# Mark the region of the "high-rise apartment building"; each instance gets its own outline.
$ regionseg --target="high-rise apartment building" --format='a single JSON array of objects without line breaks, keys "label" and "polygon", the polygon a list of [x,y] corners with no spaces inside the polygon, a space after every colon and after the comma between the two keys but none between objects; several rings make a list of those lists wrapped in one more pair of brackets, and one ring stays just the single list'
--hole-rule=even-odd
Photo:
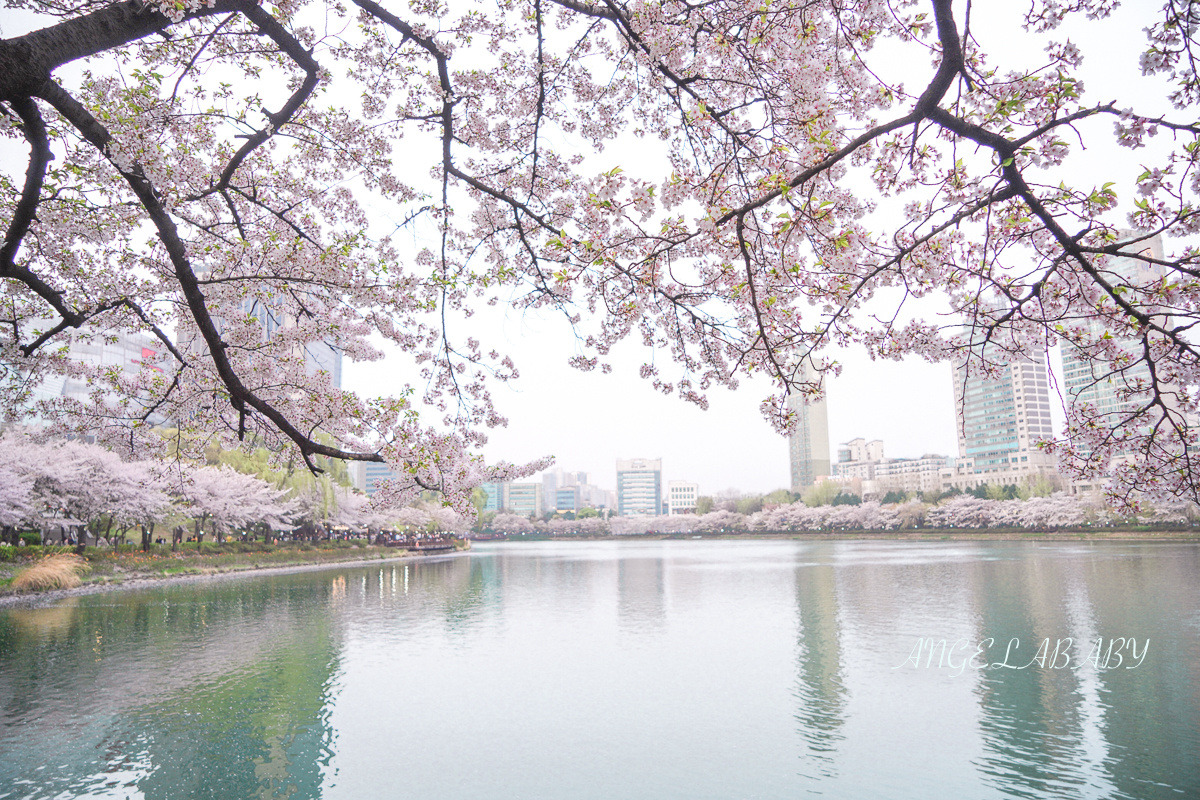
[{"label": "high-rise apartment building", "polygon": [[954,390],[958,420],[959,455],[969,464],[960,465],[958,483],[1011,483],[1033,475],[1056,473],[1054,458],[1036,448],[1037,442],[1053,438],[1049,385],[1045,357],[1041,354],[1031,354],[1004,367],[996,377],[968,374],[966,366],[961,364],[955,368]]},{"label": "high-rise apartment building", "polygon": [[833,478],[844,486],[854,486],[864,498],[880,496],[890,491],[921,492],[935,492],[941,490],[942,471],[952,466],[955,459],[943,455],[927,454],[917,458],[888,458],[884,456],[883,441],[858,438],[840,445],[838,449],[838,460],[833,466]]},{"label": "high-rise apartment building", "polygon": [[616,463],[617,491],[617,513],[621,515],[660,515],[662,505],[662,459],[644,459],[636,458],[627,460],[618,459]]},{"label": "high-rise apartment building", "polygon": [[[1094,418],[1100,425],[1111,428],[1121,423],[1126,413],[1138,405],[1137,399],[1128,397],[1128,390],[1151,378],[1147,364],[1137,359],[1136,342],[1117,340],[1117,347],[1130,351],[1131,364],[1115,374],[1111,364],[1088,361],[1081,350],[1069,343],[1062,344],[1063,385],[1072,405],[1085,404],[1091,408]],[[1142,286],[1160,281],[1166,276],[1162,266],[1130,257],[1117,257],[1110,260],[1104,268],[1113,283],[1126,282],[1136,286]],[[1136,246],[1135,253],[1163,260],[1162,240],[1156,236]],[[1109,333],[1102,321],[1093,319],[1085,323],[1087,334],[1098,339]]]},{"label": "high-rise apartment building", "polygon": [[884,448],[883,441],[878,439],[869,441],[859,437],[843,444],[838,447],[838,463],[861,462],[876,462],[884,460]]},{"label": "high-rise apartment building", "polygon": [[811,487],[820,479],[831,475],[827,406],[825,398],[806,403],[797,393],[788,396],[787,407],[795,416],[795,425],[789,437],[789,451],[791,491],[801,493]]}]

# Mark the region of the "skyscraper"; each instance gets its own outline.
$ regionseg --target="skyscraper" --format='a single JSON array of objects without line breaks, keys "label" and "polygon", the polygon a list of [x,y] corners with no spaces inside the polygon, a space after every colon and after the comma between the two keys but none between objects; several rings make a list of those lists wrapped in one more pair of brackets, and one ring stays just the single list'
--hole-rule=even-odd
[{"label": "skyscraper", "polygon": [[789,455],[792,492],[801,493],[815,484],[818,479],[831,474],[827,405],[824,398],[807,403],[794,391],[787,399],[787,408],[795,414],[795,425],[789,437]]},{"label": "skyscraper", "polygon": [[968,375],[966,364],[959,364],[955,370],[954,390],[958,420],[959,456],[972,462],[965,473],[977,483],[1014,483],[1021,479],[1039,474],[1056,472],[1054,458],[1036,448],[1036,442],[1053,438],[1048,377],[1045,357],[1041,354],[1031,354],[1004,367],[997,377],[988,378],[976,373]]},{"label": "skyscraper", "polygon": [[627,460],[617,459],[616,466],[618,515],[659,515],[662,510],[662,459],[646,459],[636,458]]},{"label": "skyscraper", "polygon": [[[1117,374],[1109,363],[1095,363],[1085,358],[1085,353],[1074,345],[1065,342],[1061,347],[1063,370],[1063,383],[1072,406],[1086,404],[1093,410],[1095,420],[1103,426],[1111,428],[1119,424],[1126,413],[1138,405],[1136,400],[1121,396],[1123,392],[1151,378],[1147,363],[1138,359],[1134,340],[1117,340],[1117,347],[1130,353],[1131,363]],[[1115,284],[1123,282],[1136,286],[1142,286],[1160,281],[1165,277],[1165,270],[1160,266],[1129,257],[1118,257],[1110,260],[1105,269]],[[1164,254],[1160,237],[1156,236],[1136,246],[1136,252],[1161,260]],[[1090,338],[1100,339],[1108,333],[1103,320],[1091,319],[1084,324]]]}]

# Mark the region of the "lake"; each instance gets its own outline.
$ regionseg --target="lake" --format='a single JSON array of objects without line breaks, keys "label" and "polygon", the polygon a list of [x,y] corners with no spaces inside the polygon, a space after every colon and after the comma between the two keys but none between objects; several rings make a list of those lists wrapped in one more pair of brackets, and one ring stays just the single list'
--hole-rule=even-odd
[{"label": "lake", "polygon": [[37,607],[0,608],[0,798],[379,798],[520,800],[741,800],[749,798],[1200,798],[1200,545],[1131,542],[623,541],[478,543],[470,553],[441,559],[187,584],[68,598]]}]

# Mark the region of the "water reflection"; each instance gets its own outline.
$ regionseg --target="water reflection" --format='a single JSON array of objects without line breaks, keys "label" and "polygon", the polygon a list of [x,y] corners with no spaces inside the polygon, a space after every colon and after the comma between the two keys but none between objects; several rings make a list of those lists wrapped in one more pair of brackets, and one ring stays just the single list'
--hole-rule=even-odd
[{"label": "water reflection", "polygon": [[[915,544],[900,542],[603,542],[482,546],[469,556],[135,593],[113,593],[0,613],[0,798],[86,797],[505,798],[790,798],[805,793],[840,798],[1200,797],[1200,547],[1155,545]],[[1150,651],[1135,668],[1106,669],[1087,660],[1091,643],[1131,638]],[[963,658],[988,639],[983,663],[1003,661],[1008,641],[1020,641],[1006,668],[965,668]],[[1070,638],[1068,665],[1052,648]]]},{"label": "water reflection", "polygon": [[330,685],[337,668],[337,634],[333,618],[316,612],[332,595],[307,581],[279,580],[263,582],[251,592],[233,584],[207,589],[173,589],[158,593],[117,593],[68,600],[47,608],[12,609],[0,616],[0,750],[6,754],[0,769],[0,798],[83,797],[321,797],[322,765],[327,761],[335,738],[327,723]]},{"label": "water reflection", "polygon": [[842,731],[848,698],[842,671],[842,655],[839,637],[837,600],[834,568],[826,565],[796,571],[796,598],[799,622],[799,639],[796,693],[798,708],[795,717],[799,725],[798,732],[805,745],[805,756],[814,763],[816,776],[833,777],[836,773],[833,756],[844,737]]}]

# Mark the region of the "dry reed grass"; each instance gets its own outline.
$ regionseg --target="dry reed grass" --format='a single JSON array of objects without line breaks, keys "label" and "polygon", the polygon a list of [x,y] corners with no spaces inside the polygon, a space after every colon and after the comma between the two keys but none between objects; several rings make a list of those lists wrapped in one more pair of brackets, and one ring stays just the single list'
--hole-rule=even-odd
[{"label": "dry reed grass", "polygon": [[10,585],[12,589],[37,591],[72,588],[81,585],[80,573],[86,572],[89,568],[84,558],[75,554],[58,554],[43,559],[17,574]]}]

